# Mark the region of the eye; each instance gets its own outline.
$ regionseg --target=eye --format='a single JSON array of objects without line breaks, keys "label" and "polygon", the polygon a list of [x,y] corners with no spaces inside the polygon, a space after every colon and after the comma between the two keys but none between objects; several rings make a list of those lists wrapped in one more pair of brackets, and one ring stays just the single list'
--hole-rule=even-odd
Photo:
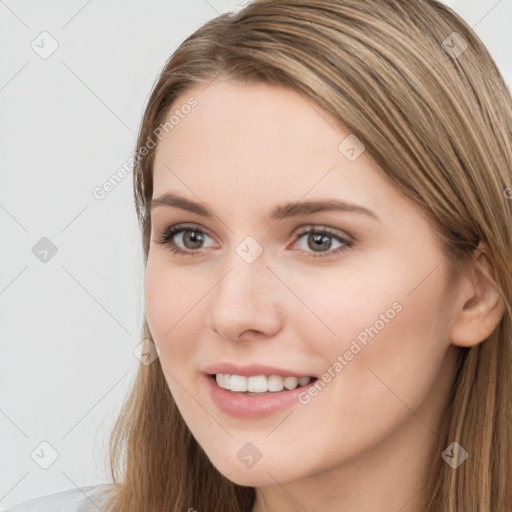
[{"label": "eye", "polygon": [[[332,256],[348,249],[353,246],[354,242],[352,238],[347,236],[345,237],[328,228],[322,228],[308,227],[295,235],[295,241],[297,242],[307,235],[305,249],[303,244],[302,250],[307,253],[309,252],[312,257],[319,257]],[[200,249],[206,238],[210,238],[204,231],[194,226],[180,225],[176,225],[168,228],[163,234],[160,240],[155,242],[164,245],[174,253],[182,254],[188,256],[195,256],[201,253],[196,249]],[[335,249],[331,249],[333,238],[338,245]],[[180,240],[179,245],[175,240]],[[308,248],[313,249],[308,252]]]},{"label": "eye", "polygon": [[[328,228],[319,228],[309,227],[296,234],[296,240],[300,241],[305,235],[309,235],[305,238],[306,248],[312,248],[313,254],[310,255],[313,257],[323,257],[335,255],[348,249],[353,246],[354,242],[351,238],[342,236]],[[332,239],[335,239],[340,245],[331,251]],[[304,251],[309,252],[305,248]]]},{"label": "eye", "polygon": [[[183,254],[189,256],[200,254],[195,250],[202,247],[200,247],[208,235],[203,231],[193,226],[174,225],[168,228],[163,234],[160,240],[155,241],[165,246],[174,253]],[[175,238],[181,238],[181,244],[185,246],[184,248],[177,245]],[[184,233],[180,237],[176,236],[181,233]]]}]

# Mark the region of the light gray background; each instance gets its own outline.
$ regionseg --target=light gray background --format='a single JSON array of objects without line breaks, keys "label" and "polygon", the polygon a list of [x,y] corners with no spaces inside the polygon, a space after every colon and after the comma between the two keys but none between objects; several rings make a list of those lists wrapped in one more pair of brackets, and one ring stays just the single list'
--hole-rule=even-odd
[{"label": "light gray background", "polygon": [[[0,311],[1,340],[0,353],[0,503],[3,508],[39,495],[108,481],[105,465],[108,433],[133,380],[138,362],[132,351],[140,342],[143,293],[142,252],[133,204],[131,173],[101,201],[91,193],[122,166],[131,154],[144,107],[157,74],[179,43],[207,20],[243,2],[224,0],[156,1],[0,0],[0,40],[1,168],[0,206],[1,238]],[[512,0],[454,0],[448,3],[472,25],[493,54],[510,87],[512,83]],[[42,263],[31,249],[45,236],[57,247],[57,253]],[[46,30],[59,46],[49,58],[43,58],[30,47],[34,40],[40,52],[51,50],[51,38],[39,35]],[[35,462],[51,463],[51,450],[41,442],[50,443],[59,456],[46,470]]]}]

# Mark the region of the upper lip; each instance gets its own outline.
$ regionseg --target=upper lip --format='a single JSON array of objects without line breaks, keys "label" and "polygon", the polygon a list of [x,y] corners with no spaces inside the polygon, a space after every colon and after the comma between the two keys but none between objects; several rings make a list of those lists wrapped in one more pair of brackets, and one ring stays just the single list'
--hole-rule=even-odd
[{"label": "upper lip", "polygon": [[300,378],[303,377],[312,377],[312,375],[287,369],[277,368],[272,366],[259,364],[241,365],[228,362],[222,362],[214,364],[208,366],[203,369],[204,373],[211,375],[219,373],[224,374],[237,375],[251,377],[249,376],[274,375],[296,377]]}]

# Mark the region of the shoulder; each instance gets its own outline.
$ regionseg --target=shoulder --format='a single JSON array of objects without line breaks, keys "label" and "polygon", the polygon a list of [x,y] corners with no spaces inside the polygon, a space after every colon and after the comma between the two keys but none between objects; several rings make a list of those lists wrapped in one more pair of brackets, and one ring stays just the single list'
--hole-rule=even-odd
[{"label": "shoulder", "polygon": [[9,508],[4,512],[96,512],[99,510],[103,510],[102,506],[112,491],[114,486],[111,484],[101,484],[66,490],[26,501]]}]

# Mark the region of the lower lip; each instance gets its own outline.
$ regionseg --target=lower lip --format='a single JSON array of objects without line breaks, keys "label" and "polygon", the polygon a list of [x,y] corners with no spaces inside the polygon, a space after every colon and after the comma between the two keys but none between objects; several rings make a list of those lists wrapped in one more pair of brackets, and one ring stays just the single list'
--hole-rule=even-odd
[{"label": "lower lip", "polygon": [[298,402],[298,395],[307,391],[317,381],[315,380],[304,386],[291,390],[286,390],[278,392],[269,392],[258,395],[251,395],[238,393],[234,393],[218,386],[214,378],[209,375],[205,376],[212,400],[221,411],[232,416],[249,419],[263,417],[285,409]]}]

